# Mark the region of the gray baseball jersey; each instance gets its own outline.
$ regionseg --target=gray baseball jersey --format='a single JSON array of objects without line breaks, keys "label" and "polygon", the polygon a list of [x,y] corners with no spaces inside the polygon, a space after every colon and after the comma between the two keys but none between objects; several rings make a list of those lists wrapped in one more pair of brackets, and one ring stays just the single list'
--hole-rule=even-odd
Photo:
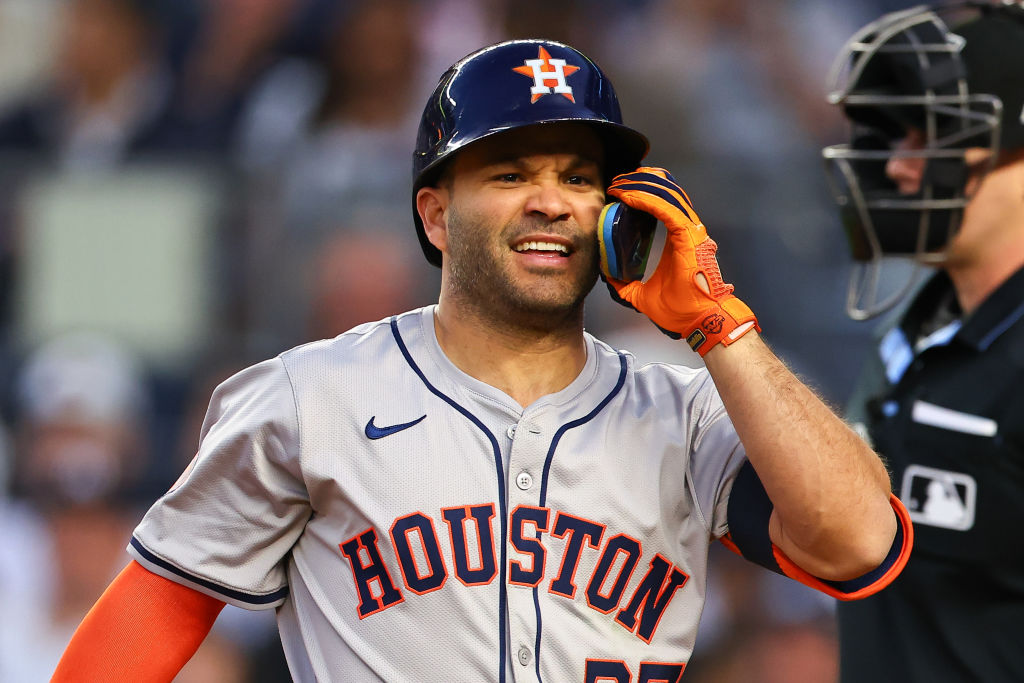
[{"label": "gray baseball jersey", "polygon": [[241,372],[219,386],[212,398],[196,459],[182,480],[151,508],[135,532],[128,550],[149,570],[238,606],[254,609],[277,608],[282,642],[296,681],[514,680],[519,681],[676,681],[692,651],[705,594],[709,541],[727,534],[729,492],[747,460],[707,371],[659,364],[636,368],[632,358],[586,335],[587,362],[571,385],[523,409],[506,394],[461,372],[445,357],[435,337],[432,306],[389,319],[361,326],[332,340],[306,344]]}]

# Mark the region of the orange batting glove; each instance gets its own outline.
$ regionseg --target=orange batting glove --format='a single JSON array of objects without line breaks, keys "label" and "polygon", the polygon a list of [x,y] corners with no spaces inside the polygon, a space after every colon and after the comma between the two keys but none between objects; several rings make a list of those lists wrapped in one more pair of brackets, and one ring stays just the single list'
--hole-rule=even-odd
[{"label": "orange batting glove", "polygon": [[688,196],[666,170],[652,167],[641,167],[636,171],[616,176],[607,193],[629,206],[651,214],[666,225],[668,236],[658,267],[647,281],[625,282],[606,277],[614,298],[648,316],[658,327],[674,338],[685,338],[690,347],[702,356],[718,343],[729,345],[752,328],[761,331],[755,316],[748,306],[732,294],[734,287],[723,280],[716,257],[717,246],[698,217]]}]

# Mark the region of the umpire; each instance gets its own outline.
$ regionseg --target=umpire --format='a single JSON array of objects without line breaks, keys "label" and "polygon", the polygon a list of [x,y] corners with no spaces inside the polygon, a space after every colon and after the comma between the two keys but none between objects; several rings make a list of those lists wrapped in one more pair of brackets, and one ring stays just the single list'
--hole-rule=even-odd
[{"label": "umpire", "polygon": [[870,318],[894,302],[877,296],[878,268],[885,256],[903,256],[938,268],[887,329],[865,370],[850,412],[891,467],[893,486],[915,523],[915,552],[903,573],[887,590],[859,602],[839,605],[841,675],[844,683],[867,681],[982,681],[989,683],[1024,681],[1024,546],[1017,537],[1024,522],[1024,5],[965,3],[953,7],[913,9],[886,15],[855,34],[838,59],[831,101],[842,106],[853,127],[852,142],[825,149],[854,256],[863,267],[850,292],[850,310],[854,317]]}]

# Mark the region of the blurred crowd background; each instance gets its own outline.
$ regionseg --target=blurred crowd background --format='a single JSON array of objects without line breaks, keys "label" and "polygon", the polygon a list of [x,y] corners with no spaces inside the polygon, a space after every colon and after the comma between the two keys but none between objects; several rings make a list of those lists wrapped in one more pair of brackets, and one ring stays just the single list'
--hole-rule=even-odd
[{"label": "blurred crowd background", "polygon": [[[410,214],[411,151],[424,101],[447,65],[482,45],[512,37],[564,39],[594,58],[615,82],[627,122],[652,139],[651,164],[669,167],[689,192],[719,246],[723,272],[759,316],[767,340],[791,366],[837,407],[846,399],[872,334],[872,325],[848,321],[842,312],[850,260],[822,173],[819,148],[845,137],[841,116],[824,101],[825,75],[837,49],[855,29],[884,11],[911,5],[891,0],[399,0],[0,0],[0,539],[0,681],[47,681],[74,627],[128,557],[124,547],[143,510],[174,481],[193,455],[211,388],[236,370],[308,340],[336,335],[353,325],[434,301],[440,277],[421,257]],[[830,683],[836,680],[836,652],[831,600],[747,564],[716,546],[707,608],[687,682]],[[228,608],[179,682],[288,681],[272,615]],[[662,336],[644,317],[616,306],[600,285],[588,300],[587,329],[645,360],[700,363],[684,345]]]}]

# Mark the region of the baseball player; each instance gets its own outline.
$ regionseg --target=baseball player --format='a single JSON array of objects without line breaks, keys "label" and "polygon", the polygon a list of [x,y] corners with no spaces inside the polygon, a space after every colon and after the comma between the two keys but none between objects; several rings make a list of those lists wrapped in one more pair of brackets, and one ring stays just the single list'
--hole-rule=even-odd
[{"label": "baseball player", "polygon": [[[838,195],[855,254],[870,274],[851,290],[851,312],[862,317],[902,304],[881,326],[878,348],[869,356],[849,409],[850,421],[861,426],[891,467],[894,485],[915,524],[916,550],[901,576],[885,591],[866,600],[838,607],[841,679],[853,683],[870,680],[1024,682],[1024,546],[1014,540],[1024,524],[1024,144],[1024,3],[974,3],[919,7],[884,15],[854,34],[837,59],[830,100],[842,106],[854,132],[849,142],[825,150],[837,178]],[[881,266],[895,256],[936,268],[912,297],[880,296],[870,284]]]},{"label": "baseball player", "polygon": [[[285,653],[296,681],[678,681],[692,652],[705,594],[709,542],[719,539],[752,560],[838,597],[852,599],[876,592],[900,572],[912,545],[910,527],[878,457],[775,358],[758,336],[757,318],[721,279],[712,242],[685,192],[665,170],[639,166],[648,146],[646,137],[623,125],[612,85],[593,62],[571,47],[548,40],[502,42],[469,55],[443,75],[424,112],[414,155],[414,221],[424,253],[442,272],[440,302],[285,352],[227,379],[212,397],[197,456],[179,482],[149,510],[129,542],[133,559],[84,620],[57,671],[55,680],[169,680],[199,645],[223,604],[276,610]],[[597,279],[601,260],[614,295],[702,354],[707,369],[637,364],[583,331],[583,299]],[[649,280],[618,280],[614,240],[599,246],[597,225],[608,196],[664,222],[670,240]]]}]

